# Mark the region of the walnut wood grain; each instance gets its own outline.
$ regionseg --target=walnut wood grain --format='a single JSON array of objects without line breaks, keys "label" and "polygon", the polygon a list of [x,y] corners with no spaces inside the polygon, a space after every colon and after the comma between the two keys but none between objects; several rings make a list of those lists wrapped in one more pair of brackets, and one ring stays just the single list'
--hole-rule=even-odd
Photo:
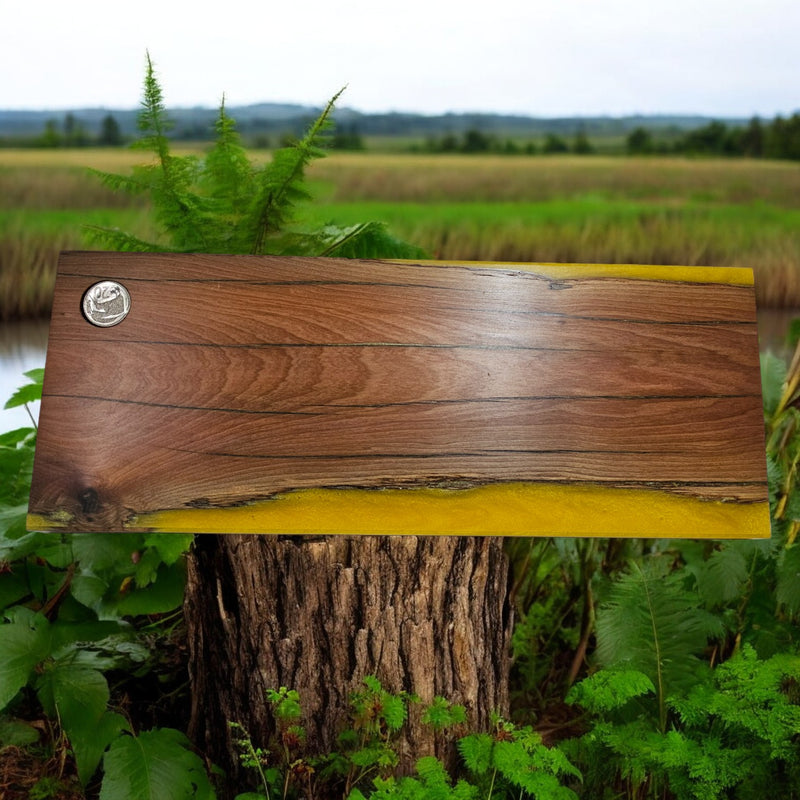
[{"label": "walnut wood grain", "polygon": [[[60,259],[53,311],[30,512],[83,529],[123,529],[137,514],[181,507],[228,506],[311,487],[459,487],[514,481],[577,483],[652,489],[744,503],[765,501],[766,483],[757,339],[752,285],[626,278],[623,266],[614,275],[582,278],[558,267],[419,264],[319,259],[148,254],[68,253]],[[101,279],[118,280],[130,290],[133,308],[122,324],[111,328],[93,328],[79,313],[85,288]]]}]

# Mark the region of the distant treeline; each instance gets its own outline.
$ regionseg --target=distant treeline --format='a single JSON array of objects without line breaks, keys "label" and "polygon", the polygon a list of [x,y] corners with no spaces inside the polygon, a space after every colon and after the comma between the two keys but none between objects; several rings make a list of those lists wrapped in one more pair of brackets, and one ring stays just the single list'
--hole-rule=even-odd
[{"label": "distant treeline", "polygon": [[[99,130],[91,131],[88,125],[72,112],[67,112],[61,120],[54,118],[48,118],[41,133],[32,135],[19,134],[0,138],[0,147],[49,148],[113,147],[127,144],[136,137],[123,133],[123,128],[112,113],[107,113],[100,122]],[[365,148],[362,136],[355,126],[346,124],[336,127],[329,139],[331,148],[342,150],[361,150]],[[284,132],[269,136],[263,133],[256,133],[247,137],[247,144],[252,147],[264,149],[286,145],[300,135],[295,131],[296,125],[292,125]],[[172,134],[171,139],[190,141],[204,141],[210,138],[206,129],[198,127],[190,130],[184,128]]]},{"label": "distant treeline", "polygon": [[45,122],[43,131],[37,135],[22,135],[6,136],[0,140],[0,146],[9,147],[39,147],[43,148],[105,146],[119,146],[127,143],[127,138],[123,136],[121,128],[115,116],[109,113],[100,122],[99,131],[93,132],[89,130],[84,122],[71,112],[67,112],[61,120],[50,118]]},{"label": "distant treeline", "polygon": [[788,118],[777,116],[770,122],[763,122],[756,116],[745,126],[728,126],[721,122],[716,121],[687,132],[671,142],[658,138],[657,134],[645,127],[638,127],[627,136],[627,153],[634,155],[642,155],[658,153],[675,153],[691,155],[738,156],[761,158],[800,160],[800,112]]},{"label": "distant treeline", "polygon": [[523,154],[532,155],[539,153],[549,154],[564,153],[590,154],[596,151],[584,131],[579,131],[570,138],[552,133],[546,135],[542,143],[537,143],[532,140],[522,143],[515,139],[484,132],[477,129],[469,129],[459,136],[453,133],[448,133],[438,138],[431,136],[427,138],[422,145],[411,145],[410,149],[414,152],[447,153],[493,153],[513,155]]},{"label": "distant treeline", "polygon": [[[711,121],[697,127],[682,130],[675,127],[637,125],[610,147],[609,131],[595,127],[589,132],[580,124],[571,131],[544,132],[526,137],[518,132],[505,133],[480,127],[479,122],[490,120],[489,116],[472,118],[476,125],[461,131],[431,132],[406,146],[411,152],[524,155],[570,153],[623,152],[632,155],[671,154],[765,158],[800,160],[800,111],[787,118],[778,115],[767,123],[754,116],[746,125]],[[18,134],[0,138],[0,147],[56,147],[121,146],[133,138],[125,133],[127,121],[121,126],[114,114],[107,113],[90,129],[75,113],[67,112],[62,119],[48,118],[39,134]],[[241,128],[247,146],[265,149],[284,145],[297,135],[294,118],[284,120],[284,133],[273,129],[269,135],[252,120]],[[367,117],[347,119],[336,126],[330,140],[332,150],[367,150],[363,130]],[[184,126],[173,132],[175,139],[202,140],[208,137],[207,126],[195,121],[193,126]],[[390,138],[392,134],[387,130],[379,138]]]},{"label": "distant treeline", "polygon": [[[746,126],[727,125],[719,121],[712,121],[700,127],[683,132],[652,130],[643,126],[636,127],[625,138],[625,152],[630,155],[673,154],[708,156],[739,156],[744,157],[800,160],[800,112],[788,118],[778,116],[770,122],[763,122],[755,116]],[[440,153],[468,153],[545,154],[562,153],[591,154],[602,148],[602,140],[593,143],[584,130],[579,130],[571,137],[548,133],[540,143],[532,141],[522,144],[515,140],[472,129],[459,136],[449,133],[436,137],[428,137],[422,146],[412,146],[413,150]]]}]

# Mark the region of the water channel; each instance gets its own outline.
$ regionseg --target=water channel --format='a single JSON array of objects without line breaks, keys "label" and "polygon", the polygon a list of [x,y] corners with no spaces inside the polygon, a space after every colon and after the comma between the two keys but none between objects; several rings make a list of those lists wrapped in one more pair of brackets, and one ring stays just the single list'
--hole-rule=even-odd
[{"label": "water channel", "polygon": [[[2,406],[18,387],[27,381],[22,374],[26,371],[44,366],[47,342],[48,323],[43,320],[0,324],[0,432],[31,425],[30,418],[24,408],[2,409]],[[782,351],[789,324],[794,318],[800,318],[800,309],[780,310],[769,309],[758,313],[760,348]],[[35,416],[38,412],[38,404],[33,404],[31,410]]]}]

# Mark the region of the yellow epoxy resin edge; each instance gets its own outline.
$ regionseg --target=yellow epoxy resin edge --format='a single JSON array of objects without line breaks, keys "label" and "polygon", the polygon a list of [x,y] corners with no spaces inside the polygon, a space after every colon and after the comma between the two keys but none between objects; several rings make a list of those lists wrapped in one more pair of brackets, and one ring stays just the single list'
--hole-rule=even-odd
[{"label": "yellow epoxy resin edge", "polygon": [[752,268],[740,267],[712,267],[653,265],[557,263],[450,261],[413,262],[409,261],[403,263],[453,267],[468,267],[529,272],[549,278],[562,280],[600,278],[632,280],[642,280],[746,286],[754,286],[754,276]]},{"label": "yellow epoxy resin edge", "polygon": [[[284,534],[474,535],[742,539],[770,538],[768,502],[745,503],[712,501],[648,490],[612,488],[582,485],[506,483],[459,490],[437,489],[310,489],[291,492],[245,506],[222,508],[169,510],[139,515],[130,527],[161,532]],[[30,528],[53,526],[45,519],[32,514],[28,520]]]}]

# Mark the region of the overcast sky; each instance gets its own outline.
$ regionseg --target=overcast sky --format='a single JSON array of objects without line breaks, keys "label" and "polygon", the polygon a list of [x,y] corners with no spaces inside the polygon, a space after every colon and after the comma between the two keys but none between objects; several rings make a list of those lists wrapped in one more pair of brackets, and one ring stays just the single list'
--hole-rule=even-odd
[{"label": "overcast sky", "polygon": [[508,0],[444,2],[440,0],[281,0],[228,0],[218,3],[147,0],[118,4],[104,0],[0,0],[2,26],[0,108],[132,108],[139,103],[146,50],[154,60],[168,106],[216,106],[224,92],[230,106],[273,100],[321,105],[345,83],[349,87],[339,104],[363,111],[494,111],[546,116],[652,113],[696,113],[720,117],[788,114],[800,109],[800,0]]}]

